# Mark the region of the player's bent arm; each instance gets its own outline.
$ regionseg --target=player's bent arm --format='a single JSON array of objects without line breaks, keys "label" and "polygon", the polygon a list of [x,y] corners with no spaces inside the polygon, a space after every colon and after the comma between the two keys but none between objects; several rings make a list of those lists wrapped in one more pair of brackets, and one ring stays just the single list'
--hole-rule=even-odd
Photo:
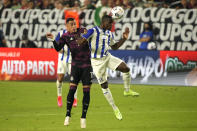
[{"label": "player's bent arm", "polygon": [[77,40],[78,45],[87,43],[89,38],[91,38],[94,32],[94,29],[92,28],[88,30],[84,30],[84,32],[81,36],[81,38],[80,36]]},{"label": "player's bent arm", "polygon": [[55,50],[59,52],[64,46],[64,44],[58,44],[54,39],[53,43]]},{"label": "player's bent arm", "polygon": [[128,39],[129,33],[130,32],[128,27],[127,29],[126,27],[124,34],[123,32],[123,37],[120,41],[116,43],[111,45],[111,48],[114,50],[116,50],[123,45],[124,42]]},{"label": "player's bent arm", "polygon": [[78,45],[84,44],[88,42],[87,39],[83,38],[84,37],[79,37],[76,41]]},{"label": "player's bent arm", "polygon": [[[54,40],[55,40],[57,43],[62,35],[63,35],[64,31],[60,32],[62,31],[58,32],[58,33]],[[62,48],[59,52],[59,53],[63,53],[64,50]]]},{"label": "player's bent arm", "polygon": [[66,36],[61,36],[58,42],[54,39],[54,35],[53,34],[49,32],[50,33],[46,33],[46,37],[52,40],[53,42],[53,43],[55,50],[59,52],[64,46],[66,43]]},{"label": "player's bent arm", "polygon": [[123,44],[127,39],[126,38],[122,38],[120,41],[111,46],[112,49],[115,50],[116,50],[123,45]]}]

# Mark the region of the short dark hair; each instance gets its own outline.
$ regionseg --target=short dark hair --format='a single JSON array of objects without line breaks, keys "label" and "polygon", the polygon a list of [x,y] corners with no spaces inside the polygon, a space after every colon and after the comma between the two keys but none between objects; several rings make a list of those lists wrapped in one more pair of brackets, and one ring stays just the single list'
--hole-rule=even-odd
[{"label": "short dark hair", "polygon": [[69,23],[69,21],[74,21],[76,19],[72,18],[67,18],[66,21],[66,23]]},{"label": "short dark hair", "polygon": [[109,21],[111,24],[113,21],[112,17],[108,15],[105,15],[103,16],[101,21],[104,22],[105,21]]}]

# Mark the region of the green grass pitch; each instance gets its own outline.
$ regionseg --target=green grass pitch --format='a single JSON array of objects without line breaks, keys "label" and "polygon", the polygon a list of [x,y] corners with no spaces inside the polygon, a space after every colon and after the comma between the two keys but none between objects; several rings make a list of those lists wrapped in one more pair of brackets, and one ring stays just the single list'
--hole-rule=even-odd
[{"label": "green grass pitch", "polygon": [[79,100],[78,106],[72,110],[72,114],[70,126],[66,127],[63,125],[66,109],[66,97],[68,90],[68,83],[64,83],[63,88],[63,101],[64,103],[62,108],[57,107],[56,94],[56,86],[55,82],[13,82],[15,81],[6,82],[0,81],[0,131],[76,131],[84,130],[89,131],[197,131],[197,88],[195,87],[162,86],[142,85],[133,85],[132,88],[136,91],[140,93],[140,97],[123,97],[123,85],[113,84],[109,85],[115,101],[119,108],[123,116],[123,120],[120,121],[116,119],[110,106],[105,99],[98,84],[93,84],[91,91],[91,100],[89,110],[87,116],[87,129],[80,129],[80,119],[82,108],[82,87],[80,83],[79,87],[78,96]]}]

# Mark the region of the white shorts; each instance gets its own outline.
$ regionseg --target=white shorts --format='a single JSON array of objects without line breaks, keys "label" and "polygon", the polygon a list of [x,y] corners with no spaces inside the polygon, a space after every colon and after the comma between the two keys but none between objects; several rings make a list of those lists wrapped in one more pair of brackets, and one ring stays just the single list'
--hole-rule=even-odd
[{"label": "white shorts", "polygon": [[71,63],[66,63],[66,58],[65,56],[62,60],[61,57],[59,57],[58,60],[57,73],[58,74],[64,74],[68,73],[70,76],[71,68]]},{"label": "white shorts", "polygon": [[109,53],[108,56],[101,58],[92,58],[91,61],[92,66],[93,70],[94,73],[97,79],[99,84],[103,84],[103,83],[107,82],[107,76],[108,76],[107,72],[107,68],[111,69],[111,70],[115,71],[118,66],[123,62],[122,60],[118,58],[113,56]]}]

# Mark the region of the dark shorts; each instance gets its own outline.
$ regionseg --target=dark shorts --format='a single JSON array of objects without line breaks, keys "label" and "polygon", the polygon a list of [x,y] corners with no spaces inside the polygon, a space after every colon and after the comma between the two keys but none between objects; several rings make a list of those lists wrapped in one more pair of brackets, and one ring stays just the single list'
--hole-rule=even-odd
[{"label": "dark shorts", "polygon": [[92,81],[92,67],[90,66],[91,67],[81,68],[74,66],[72,66],[71,69],[70,79],[70,83],[74,83],[74,84],[78,85],[78,84],[81,79],[82,82],[83,87],[85,85],[90,85],[92,84],[91,79]]}]

